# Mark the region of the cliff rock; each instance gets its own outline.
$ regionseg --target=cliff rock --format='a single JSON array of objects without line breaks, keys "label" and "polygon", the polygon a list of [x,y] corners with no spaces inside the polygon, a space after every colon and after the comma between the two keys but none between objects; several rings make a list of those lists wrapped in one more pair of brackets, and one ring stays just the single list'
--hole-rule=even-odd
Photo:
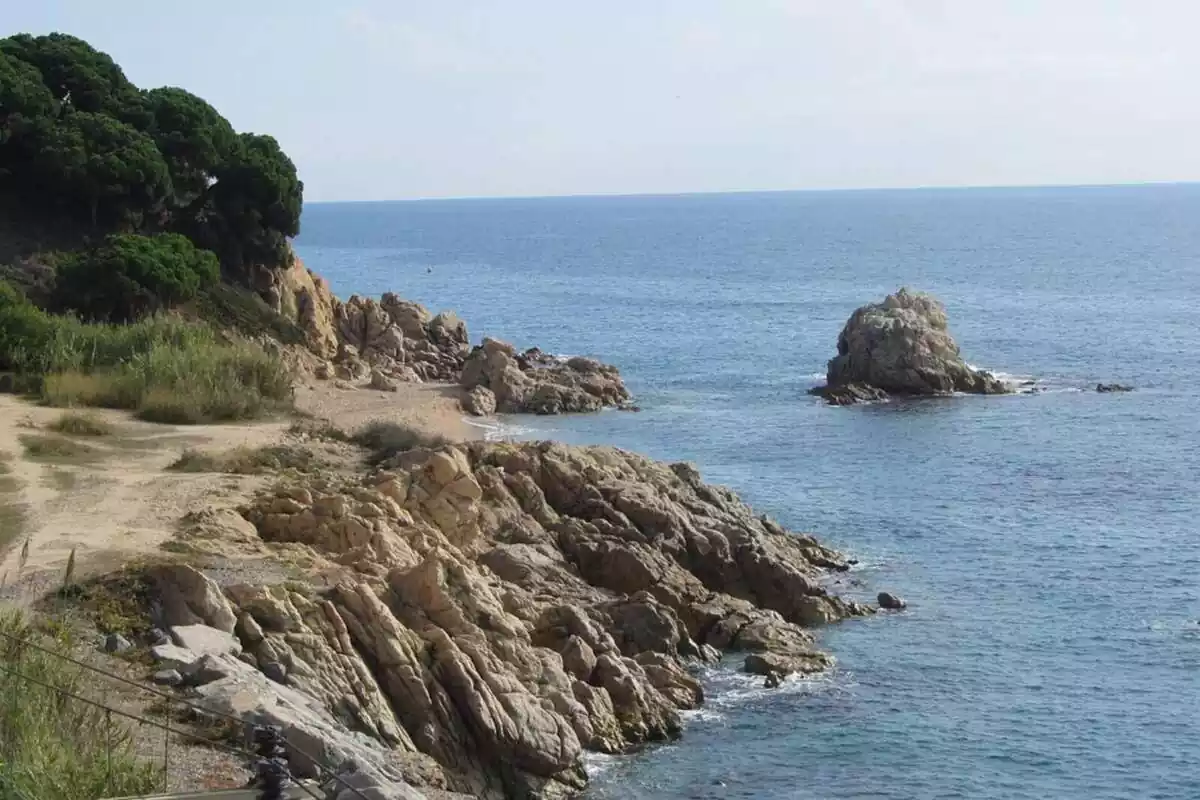
[{"label": "cliff rock", "polygon": [[605,407],[621,407],[629,404],[630,396],[617,368],[586,357],[562,358],[545,353],[535,348],[519,354],[511,344],[486,337],[482,344],[472,350],[463,367],[460,383],[469,393],[481,388],[489,390],[495,398],[495,410],[504,413],[525,413],[548,414],[596,411]]},{"label": "cliff rock", "polygon": [[859,308],[850,317],[838,338],[837,355],[828,362],[827,386],[813,391],[836,404],[878,399],[881,393],[901,395],[937,395],[958,392],[984,394],[1008,393],[1013,389],[990,373],[972,368],[961,358],[959,348],[948,331],[947,317],[943,305],[931,296],[902,289],[882,301]]},{"label": "cliff rock", "polygon": [[247,659],[263,671],[286,676],[286,686],[235,672],[201,688],[217,708],[232,709],[238,696],[295,691],[307,699],[304,719],[281,721],[328,760],[350,756],[371,774],[488,798],[569,796],[586,786],[582,751],[621,752],[646,742],[672,739],[681,733],[680,711],[702,703],[703,691],[687,665],[717,658],[722,650],[763,655],[782,672],[816,673],[832,662],[815,647],[809,628],[872,610],[829,594],[822,582],[827,571],[847,568],[844,558],[806,535],[792,533],[748,508],[730,491],[705,484],[690,464],[668,465],[613,448],[476,442],[404,452],[359,480],[319,478],[264,494],[241,512],[269,546],[301,547],[342,576],[332,587],[309,595],[279,586],[236,586],[225,589]]}]

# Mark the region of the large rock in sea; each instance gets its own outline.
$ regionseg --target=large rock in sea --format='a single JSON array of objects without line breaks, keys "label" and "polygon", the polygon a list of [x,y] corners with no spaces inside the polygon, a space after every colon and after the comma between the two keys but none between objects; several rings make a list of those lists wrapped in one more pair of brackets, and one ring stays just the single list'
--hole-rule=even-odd
[{"label": "large rock in sea", "polygon": [[980,394],[1010,393],[1013,388],[991,373],[973,368],[961,358],[959,348],[948,330],[946,311],[942,303],[932,296],[902,288],[882,301],[861,307],[852,314],[838,338],[838,354],[828,362],[827,385],[813,391],[836,404],[884,398],[887,394],[917,396],[942,395],[958,392]]},{"label": "large rock in sea", "polygon": [[[460,383],[468,393],[483,387],[494,395],[494,410],[503,413],[523,413],[552,414],[595,411],[607,407],[627,407],[631,398],[617,368],[586,357],[563,358],[542,352],[535,348],[519,354],[511,344],[486,337],[481,345],[472,350],[463,367]],[[463,406],[473,414],[474,403],[470,401]]]}]

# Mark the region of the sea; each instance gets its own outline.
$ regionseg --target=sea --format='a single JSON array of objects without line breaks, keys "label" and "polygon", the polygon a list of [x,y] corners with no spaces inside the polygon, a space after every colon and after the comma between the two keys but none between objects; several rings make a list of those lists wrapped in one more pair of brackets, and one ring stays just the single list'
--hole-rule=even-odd
[{"label": "sea", "polygon": [[[907,599],[908,610],[833,625],[818,636],[839,663],[829,675],[769,690],[738,673],[736,660],[704,671],[707,705],[689,714],[682,739],[625,756],[590,758],[590,800],[1065,798],[1200,798],[1200,185],[863,191],[308,204],[296,250],[342,296],[389,291],[463,316],[475,341],[486,335],[564,355],[592,355],[619,366],[643,411],[501,419],[486,435],[611,444],[664,459],[693,461],[708,481],[731,486],[757,509],[843,549],[861,562],[836,588],[859,599],[886,589]],[[811,397],[849,313],[904,286],[932,293],[946,303],[952,332],[969,363],[1034,384],[1013,396],[941,398],[835,409]],[[1134,385],[1130,394],[1099,394],[1099,382]]]}]

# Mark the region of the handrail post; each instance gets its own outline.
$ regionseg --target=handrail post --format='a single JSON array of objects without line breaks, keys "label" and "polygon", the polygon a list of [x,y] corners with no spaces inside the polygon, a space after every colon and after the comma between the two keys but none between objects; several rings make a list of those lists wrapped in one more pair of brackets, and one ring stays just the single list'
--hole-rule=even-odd
[{"label": "handrail post", "polygon": [[283,746],[282,731],[278,725],[259,725],[254,728],[254,739],[259,759],[256,766],[259,800],[284,800],[284,789],[291,779],[286,758],[286,752]]}]

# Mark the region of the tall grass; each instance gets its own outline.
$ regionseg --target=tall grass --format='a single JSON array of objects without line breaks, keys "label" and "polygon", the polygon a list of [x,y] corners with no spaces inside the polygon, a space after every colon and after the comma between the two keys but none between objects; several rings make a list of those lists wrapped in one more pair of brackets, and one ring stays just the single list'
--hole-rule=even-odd
[{"label": "tall grass", "polygon": [[18,382],[52,405],[61,407],[90,406],[135,410],[143,419],[182,424],[250,418],[291,406],[292,380],[283,362],[254,343],[223,336],[209,326],[162,315],[126,325],[84,323],[72,317],[52,315],[0,293],[0,369],[8,369],[22,378]]},{"label": "tall grass", "polygon": [[69,652],[70,644],[63,632],[53,637],[35,631],[17,611],[0,612],[0,668],[0,798],[19,798],[23,800],[91,800],[95,798],[147,794],[155,789],[160,777],[156,768],[135,758],[129,733],[119,717],[68,695],[88,698],[94,678],[70,663],[22,643],[26,639],[55,652]]}]

